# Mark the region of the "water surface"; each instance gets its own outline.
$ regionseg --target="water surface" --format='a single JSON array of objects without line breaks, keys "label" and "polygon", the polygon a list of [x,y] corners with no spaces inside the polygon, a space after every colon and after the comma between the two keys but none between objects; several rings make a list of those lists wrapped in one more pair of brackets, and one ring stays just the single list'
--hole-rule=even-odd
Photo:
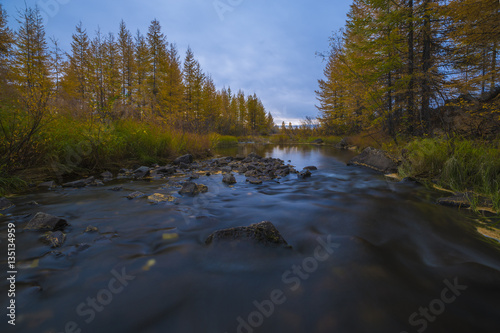
[{"label": "water surface", "polygon": [[[179,197],[176,186],[183,178],[153,181],[115,181],[103,187],[42,191],[12,198],[17,207],[7,211],[8,216],[0,217],[1,244],[6,244],[7,223],[14,221],[17,226],[17,319],[16,332],[150,332],[487,332],[497,332],[500,327],[500,248],[497,243],[478,234],[467,218],[456,210],[433,204],[439,194],[416,185],[390,182],[380,175],[367,169],[345,166],[354,153],[318,146],[247,146],[220,152],[226,154],[253,152],[289,161],[299,169],[309,165],[318,166],[311,178],[301,180],[295,175],[257,185],[247,184],[243,175],[236,175],[237,184],[229,187],[221,182],[222,175],[203,177],[195,181],[209,186],[209,192],[194,198]],[[216,229],[253,224],[265,220],[272,221],[293,249],[241,246],[206,246],[203,241]],[[30,216],[39,211],[63,217],[71,224],[63,247],[55,251],[39,241],[40,233],[21,231]],[[126,200],[125,195],[137,190],[147,194],[160,193],[174,195],[177,201],[152,205],[145,199]],[[2,308],[6,308],[7,281],[3,280],[0,287]],[[97,227],[98,233],[85,233],[89,225]],[[118,185],[124,186],[124,191],[115,192],[108,189]]]}]

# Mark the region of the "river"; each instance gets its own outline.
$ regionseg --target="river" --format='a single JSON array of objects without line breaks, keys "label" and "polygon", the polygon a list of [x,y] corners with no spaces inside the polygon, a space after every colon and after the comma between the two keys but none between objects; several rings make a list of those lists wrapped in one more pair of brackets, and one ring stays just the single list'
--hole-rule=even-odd
[{"label": "river", "polygon": [[[318,166],[310,178],[300,179],[295,175],[257,185],[246,183],[244,175],[236,175],[237,184],[231,186],[221,183],[222,175],[203,176],[194,181],[208,186],[209,191],[193,198],[179,196],[175,185],[183,178],[149,181],[118,180],[99,187],[31,192],[10,199],[17,205],[0,218],[2,271],[7,271],[7,223],[16,223],[16,327],[7,324],[9,282],[3,279],[0,286],[2,310],[2,332],[266,332],[498,332],[500,328],[500,247],[498,243],[479,234],[466,216],[457,210],[435,205],[439,193],[413,183],[397,183],[365,168],[345,166],[353,152],[318,146],[247,146],[218,151],[233,155],[252,152],[289,161],[299,170],[308,165]],[[292,248],[257,247],[235,247],[230,245],[206,246],[204,241],[214,230],[251,224],[270,220]],[[71,225],[65,229],[67,236],[62,248],[53,249],[39,240],[41,233],[22,230],[32,215],[40,211],[65,218]],[[176,197],[176,201],[152,205],[144,198],[129,200],[124,197],[134,191],[169,194]],[[89,225],[96,227],[99,232],[84,232]],[[117,185],[123,186],[123,191],[110,191]]]}]

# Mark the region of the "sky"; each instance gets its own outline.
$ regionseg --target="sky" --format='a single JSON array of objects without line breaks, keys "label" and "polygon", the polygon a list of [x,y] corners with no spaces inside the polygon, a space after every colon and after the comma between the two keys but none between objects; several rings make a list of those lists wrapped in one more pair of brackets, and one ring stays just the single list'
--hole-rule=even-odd
[{"label": "sky", "polygon": [[38,6],[44,18],[47,37],[55,37],[65,52],[70,52],[71,35],[75,32],[75,26],[81,21],[92,38],[98,27],[104,33],[117,33],[120,21],[124,20],[129,30],[135,33],[138,29],[145,34],[151,21],[156,18],[160,23],[169,43],[176,43],[182,60],[189,46],[205,72],[210,74],[218,89],[230,87],[235,93],[241,88],[247,95],[256,93],[268,111],[272,113],[277,125],[283,121],[298,124],[307,116],[314,118],[318,116],[317,103],[315,92],[318,88],[317,80],[323,78],[324,61],[315,53],[328,51],[329,36],[344,26],[351,0],[300,0],[296,1],[284,0],[0,0],[9,17],[9,27],[16,29],[16,19],[18,10],[28,7]]}]

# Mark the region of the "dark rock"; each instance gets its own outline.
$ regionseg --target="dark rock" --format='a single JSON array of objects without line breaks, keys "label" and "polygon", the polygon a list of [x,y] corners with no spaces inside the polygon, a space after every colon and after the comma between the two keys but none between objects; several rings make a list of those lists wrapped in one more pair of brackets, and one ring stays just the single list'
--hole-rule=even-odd
[{"label": "dark rock", "polygon": [[311,177],[312,173],[308,170],[304,170],[301,172],[297,174],[298,178],[303,179],[310,177]]},{"label": "dark rock", "polygon": [[49,188],[47,189],[55,188],[57,186],[55,182],[53,181],[46,181],[48,182],[44,182],[37,185],[37,187],[42,188]]},{"label": "dark rock", "polygon": [[323,140],[319,138],[319,139],[314,140],[310,143],[317,144],[321,144],[325,142]]},{"label": "dark rock", "polygon": [[61,230],[68,225],[67,221],[61,218],[48,214],[42,212],[38,212],[28,223],[24,229],[27,230],[51,230],[49,231]]},{"label": "dark rock", "polygon": [[191,164],[193,161],[193,156],[189,154],[181,156],[174,160],[174,164],[179,165],[182,163],[187,164]]},{"label": "dark rock", "polygon": [[1,198],[0,199],[0,211],[1,211],[5,210],[14,206],[14,204],[7,199],[3,197]]},{"label": "dark rock", "polygon": [[108,181],[113,179],[113,174],[111,172],[107,171],[104,172],[100,174],[102,175],[100,175],[103,179],[104,181]]},{"label": "dark rock", "polygon": [[110,189],[112,191],[120,191],[124,188],[121,186],[116,186]]},{"label": "dark rock", "polygon": [[145,194],[139,191],[137,191],[132,193],[127,196],[127,199],[131,200],[137,198],[143,197]]},{"label": "dark rock", "polygon": [[245,177],[249,178],[253,177],[257,177],[261,174],[256,170],[251,170],[244,173]]},{"label": "dark rock", "polygon": [[232,173],[228,173],[223,176],[222,182],[223,182],[227,184],[235,184],[236,182],[236,180],[233,174]]},{"label": "dark rock", "polygon": [[190,165],[182,162],[180,163],[179,164],[179,168],[182,169],[189,169],[190,167]]},{"label": "dark rock", "polygon": [[245,180],[251,184],[258,185],[263,183],[264,182],[260,179],[254,177],[250,177]]},{"label": "dark rock", "polygon": [[239,172],[237,173],[244,174],[248,171],[248,168],[246,166],[242,165],[240,165],[237,170]]},{"label": "dark rock", "polygon": [[154,170],[155,173],[160,174],[168,175],[172,175],[176,173],[176,168],[174,167],[167,166],[163,167],[160,167]]},{"label": "dark rock", "polygon": [[150,172],[150,168],[145,166],[142,166],[133,171],[133,173],[135,178],[143,178],[149,175]]},{"label": "dark rock", "polygon": [[56,231],[54,232],[49,232],[42,237],[42,241],[50,245],[52,248],[56,248],[62,246],[66,238],[66,235],[60,231]]},{"label": "dark rock", "polygon": [[232,171],[232,168],[229,166],[224,166],[226,167],[222,167],[221,170],[220,168],[221,172],[228,173]]},{"label": "dark rock", "polygon": [[195,196],[201,193],[204,193],[208,191],[208,187],[204,185],[200,184],[200,185],[193,182],[187,181],[182,185],[181,191],[180,189],[178,193],[182,195],[191,196]]},{"label": "dark rock", "polygon": [[253,224],[247,227],[238,227],[220,230],[213,232],[205,241],[206,244],[218,243],[226,241],[240,241],[244,240],[251,241],[257,244],[268,246],[280,246],[289,247],[286,241],[272,223],[268,221],[264,221],[256,224]]},{"label": "dark rock", "polygon": [[392,156],[386,152],[381,150],[370,147],[364,149],[362,153],[356,156],[348,162],[348,165],[354,165],[367,167],[380,172],[388,174],[389,173],[396,173],[397,171],[399,162]]},{"label": "dark rock", "polygon": [[337,145],[336,143],[336,148],[341,149],[347,149],[351,146],[350,145],[347,138],[343,138]]},{"label": "dark rock", "polygon": [[317,170],[319,169],[315,166],[307,166],[303,168],[305,169],[303,170],[308,170],[312,171]]}]

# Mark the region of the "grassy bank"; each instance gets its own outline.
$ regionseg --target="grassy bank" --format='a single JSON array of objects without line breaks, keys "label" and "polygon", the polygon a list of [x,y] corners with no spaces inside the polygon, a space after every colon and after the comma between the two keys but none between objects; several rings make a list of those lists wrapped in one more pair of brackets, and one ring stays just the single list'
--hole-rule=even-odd
[{"label": "grassy bank", "polygon": [[[172,129],[168,125],[158,122],[139,122],[131,120],[123,120],[105,123],[87,120],[77,120],[71,117],[58,116],[44,125],[38,133],[31,138],[30,143],[16,158],[0,167],[0,194],[18,191],[30,182],[52,179],[58,179],[74,174],[97,172],[106,169],[129,167],[134,164],[149,165],[156,163],[164,164],[178,156],[186,153],[190,153],[199,158],[208,156],[210,148],[219,142],[217,136],[188,133]],[[2,142],[7,143],[8,138],[1,137]],[[222,138],[223,143],[228,139]]]},{"label": "grassy bank", "polygon": [[399,174],[403,177],[414,177],[430,181],[442,187],[458,192],[471,192],[488,197],[493,202],[493,207],[496,211],[500,211],[500,155],[499,142],[490,143],[460,139],[445,140],[441,139],[415,139],[407,144],[401,152],[403,162],[399,169]]}]

